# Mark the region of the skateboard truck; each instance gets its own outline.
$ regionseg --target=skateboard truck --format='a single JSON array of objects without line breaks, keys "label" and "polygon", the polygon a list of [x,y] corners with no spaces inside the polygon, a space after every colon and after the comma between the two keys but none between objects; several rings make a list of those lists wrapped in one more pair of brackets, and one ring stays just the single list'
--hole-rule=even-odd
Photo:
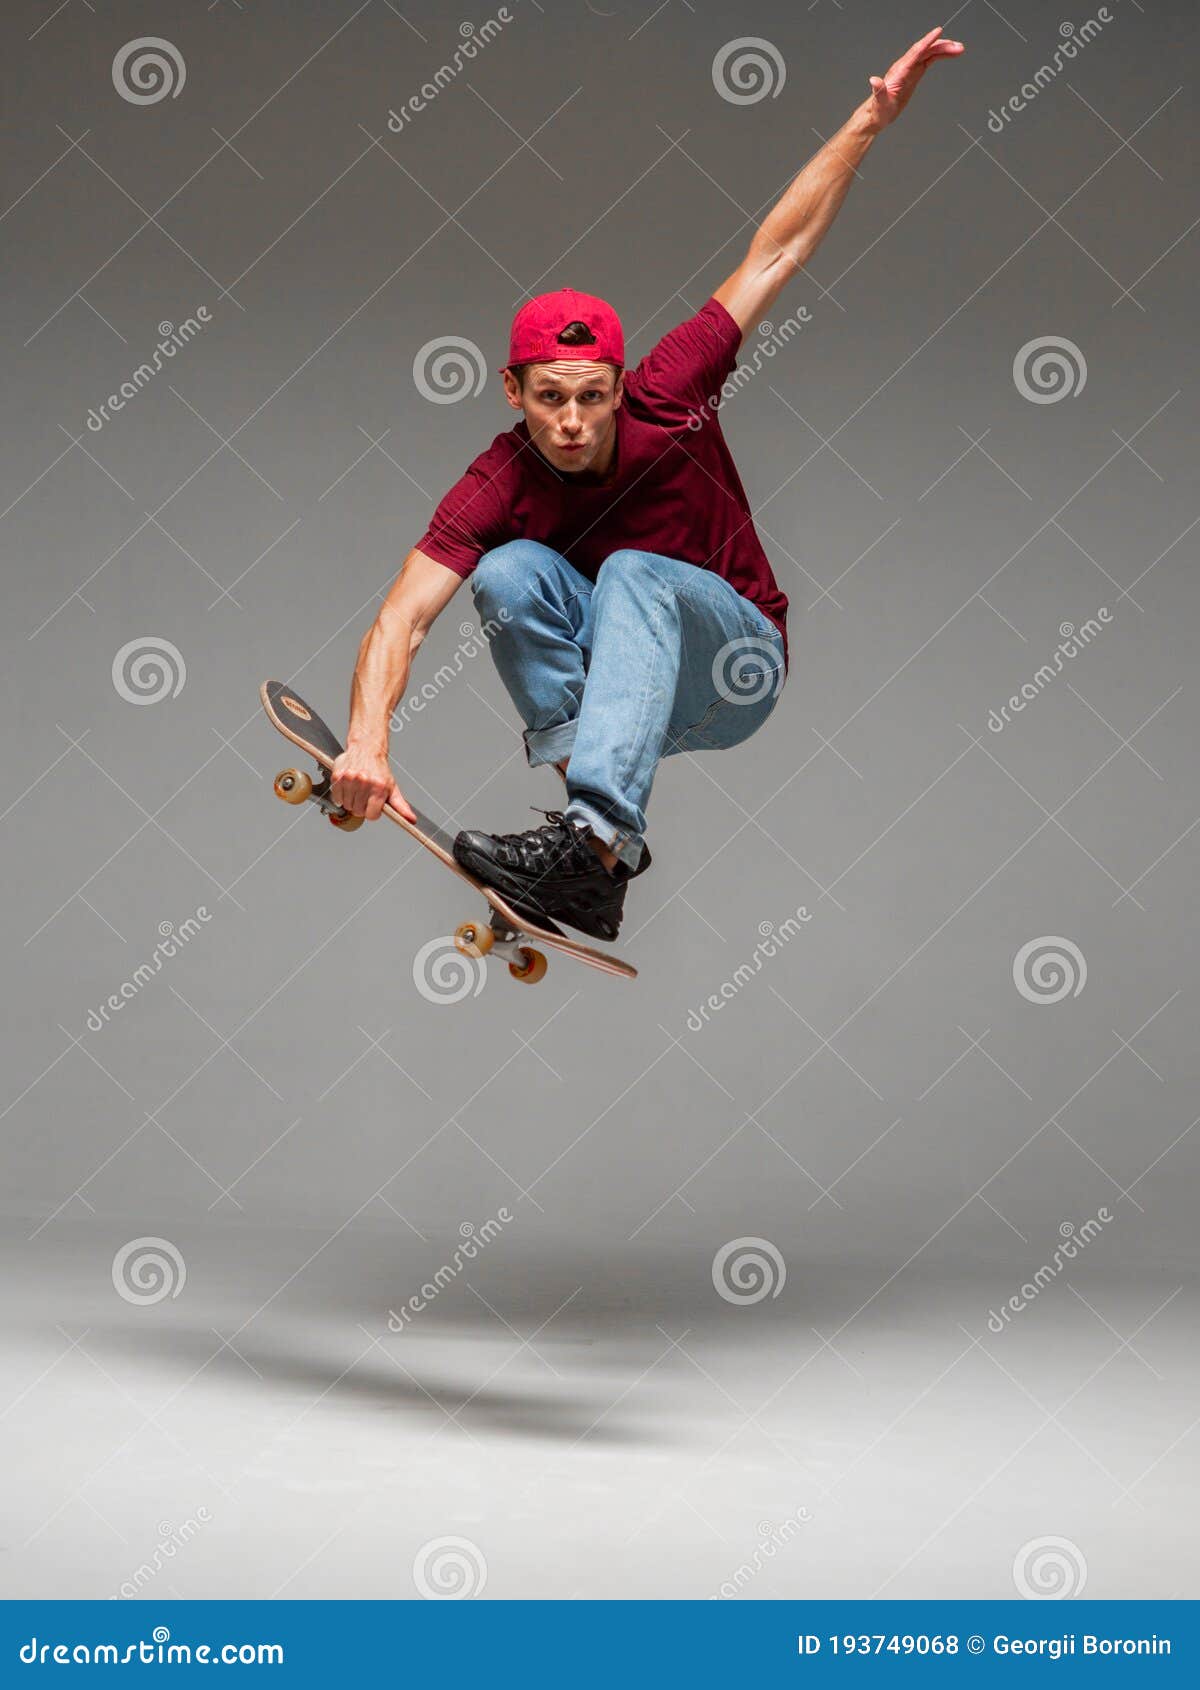
[{"label": "skateboard truck", "polygon": [[292,767],[281,772],[275,777],[274,788],[276,796],[289,804],[298,805],[312,799],[333,824],[348,833],[362,826],[364,818],[354,816],[335,803],[329,795],[332,783],[331,776],[327,771],[321,771],[320,779],[316,782],[304,771]]},{"label": "skateboard truck", "polygon": [[536,983],[545,975],[548,964],[545,955],[525,942],[522,931],[515,927],[497,910],[492,908],[489,925],[485,928],[478,923],[470,921],[459,924],[454,933],[454,946],[464,955],[477,958],[489,955],[505,960],[513,977],[528,983]]}]

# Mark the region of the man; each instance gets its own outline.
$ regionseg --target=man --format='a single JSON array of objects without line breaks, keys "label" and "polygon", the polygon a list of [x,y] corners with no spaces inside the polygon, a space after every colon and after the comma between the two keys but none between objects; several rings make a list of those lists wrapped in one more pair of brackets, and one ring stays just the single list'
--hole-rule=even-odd
[{"label": "man", "polygon": [[387,764],[388,722],[408,682],[411,660],[438,615],[468,576],[502,680],[524,722],[528,762],[556,764],[565,781],[568,804],[522,834],[459,833],[456,860],[530,917],[563,921],[596,938],[616,939],[629,881],[649,867],[645,810],[659,758],[681,751],[732,747],[761,727],[778,697],[787,665],[786,598],[775,581],[718,420],[717,401],[746,330],[766,316],[784,286],[818,248],[875,136],[900,114],[930,62],[964,51],[937,28],[921,39],[880,78],[843,128],[806,165],[755,234],[743,262],[696,315],[665,335],[632,374],[625,374],[622,327],[611,305],[568,288],[530,300],[515,317],[503,385],[509,403],[524,419],[480,454],[440,504],[359,648],[346,750],[334,766],[332,797],[353,814],[376,820],[386,802],[415,819]]}]

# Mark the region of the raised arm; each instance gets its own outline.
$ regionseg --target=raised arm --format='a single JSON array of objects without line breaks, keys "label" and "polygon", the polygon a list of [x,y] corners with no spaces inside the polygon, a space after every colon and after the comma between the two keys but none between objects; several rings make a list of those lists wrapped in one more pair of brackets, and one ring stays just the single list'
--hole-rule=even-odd
[{"label": "raised arm", "polygon": [[756,232],[744,261],[714,294],[736,320],[744,333],[768,312],[784,286],[811,257],[840,209],[856,170],[878,133],[896,118],[904,108],[929,65],[939,58],[959,55],[965,50],[961,42],[943,39],[940,25],[914,44],[882,77],[870,77],[871,92],[842,128],[807,163]]},{"label": "raised arm", "polygon": [[417,818],[392,777],[388,760],[390,718],[407,685],[411,661],[437,616],[462,584],[464,577],[416,549],[410,552],[361,644],[352,685],[351,711],[346,750],[334,765],[331,796],[353,814],[372,820],[379,818],[386,801],[412,821]]}]

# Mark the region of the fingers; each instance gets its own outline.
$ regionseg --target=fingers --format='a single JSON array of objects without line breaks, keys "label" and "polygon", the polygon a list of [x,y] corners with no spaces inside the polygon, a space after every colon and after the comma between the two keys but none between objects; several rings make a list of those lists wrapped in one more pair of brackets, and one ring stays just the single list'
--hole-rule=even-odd
[{"label": "fingers", "polygon": [[408,821],[416,824],[418,819],[416,813],[401,792],[398,786],[393,786],[388,802],[393,809],[397,811]]},{"label": "fingers", "polygon": [[369,820],[378,819],[389,797],[391,784],[390,779],[359,775],[349,772],[333,778],[329,794],[334,802],[350,814]]},{"label": "fingers", "polygon": [[385,759],[368,759],[365,766],[355,768],[351,760],[353,753],[344,753],[346,767],[341,757],[334,765],[329,795],[342,809],[355,816],[371,821],[378,820],[387,805],[411,823],[418,824],[417,814],[393,780]]}]

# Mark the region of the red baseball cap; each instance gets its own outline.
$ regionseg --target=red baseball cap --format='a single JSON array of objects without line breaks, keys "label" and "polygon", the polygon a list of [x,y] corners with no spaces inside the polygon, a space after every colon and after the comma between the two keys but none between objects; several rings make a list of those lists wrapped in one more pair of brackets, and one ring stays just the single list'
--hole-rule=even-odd
[{"label": "red baseball cap", "polygon": [[[574,359],[587,362],[607,362],[623,369],[625,361],[623,332],[619,317],[613,307],[600,298],[568,288],[532,297],[516,314],[512,323],[507,365]],[[592,332],[594,339],[584,344],[560,344],[557,337],[565,327],[576,321],[584,323]]]}]

